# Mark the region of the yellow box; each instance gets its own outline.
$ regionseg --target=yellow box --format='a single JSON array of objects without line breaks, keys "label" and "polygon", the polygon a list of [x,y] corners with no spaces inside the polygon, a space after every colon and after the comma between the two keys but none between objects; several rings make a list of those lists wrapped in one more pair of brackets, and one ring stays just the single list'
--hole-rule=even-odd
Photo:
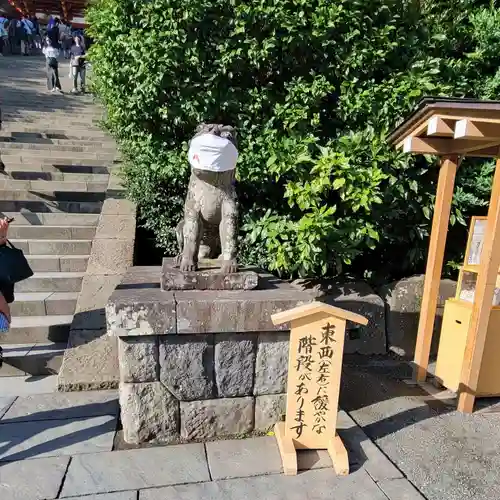
[{"label": "yellow box", "polygon": [[[454,391],[458,390],[465,351],[467,335],[471,317],[473,303],[454,298],[447,300],[445,304],[435,375],[438,380],[447,388]],[[479,377],[477,392],[476,396],[500,396],[500,363],[499,359],[500,347],[500,307],[492,307],[490,317]]]}]

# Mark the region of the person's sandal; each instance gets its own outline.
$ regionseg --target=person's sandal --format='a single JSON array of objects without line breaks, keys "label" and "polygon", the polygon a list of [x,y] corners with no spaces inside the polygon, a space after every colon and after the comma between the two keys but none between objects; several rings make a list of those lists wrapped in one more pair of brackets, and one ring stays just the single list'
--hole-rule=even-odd
[{"label": "person's sandal", "polygon": [[2,368],[3,362],[3,349],[4,348],[0,347],[0,368]]}]

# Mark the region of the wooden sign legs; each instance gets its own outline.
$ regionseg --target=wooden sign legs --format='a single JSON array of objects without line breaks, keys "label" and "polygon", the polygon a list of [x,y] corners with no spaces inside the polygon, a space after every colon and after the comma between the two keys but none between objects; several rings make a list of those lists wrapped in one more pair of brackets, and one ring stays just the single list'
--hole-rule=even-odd
[{"label": "wooden sign legs", "polygon": [[[286,436],[285,429],[285,422],[278,422],[274,428],[275,435],[282,459],[284,475],[297,475],[298,471],[297,453],[292,438]],[[339,435],[335,434],[336,435],[329,439],[327,449],[332,461],[335,472],[339,475],[349,475],[349,464],[347,451]]]}]

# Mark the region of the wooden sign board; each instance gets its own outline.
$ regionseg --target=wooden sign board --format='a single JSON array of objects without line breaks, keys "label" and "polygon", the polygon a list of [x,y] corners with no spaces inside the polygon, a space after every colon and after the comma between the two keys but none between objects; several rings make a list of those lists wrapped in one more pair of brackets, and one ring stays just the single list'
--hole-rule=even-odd
[{"label": "wooden sign board", "polygon": [[469,234],[468,248],[466,252],[468,256],[467,259],[467,265],[480,265],[480,261],[485,233],[487,218],[485,217],[473,217],[471,224],[471,230]]},{"label": "wooden sign board", "polygon": [[362,316],[319,302],[314,302],[290,310],[275,314],[271,318],[274,324],[291,323],[287,394],[286,417],[285,422],[276,423],[275,433],[282,458],[285,475],[297,475],[297,464],[296,449],[328,449],[336,472],[343,475],[348,474],[349,470],[347,452],[336,430],[341,371],[344,347],[346,319],[365,325],[369,322]]}]

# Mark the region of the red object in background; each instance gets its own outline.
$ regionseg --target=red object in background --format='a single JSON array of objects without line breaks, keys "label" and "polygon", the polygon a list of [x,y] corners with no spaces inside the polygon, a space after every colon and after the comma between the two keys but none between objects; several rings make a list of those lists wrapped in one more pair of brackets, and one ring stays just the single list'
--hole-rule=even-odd
[{"label": "red object in background", "polygon": [[86,7],[90,1],[86,0],[0,0],[0,11],[5,4],[4,10],[9,10],[5,13],[10,17],[19,17],[22,15],[28,15],[43,14],[47,16],[55,16],[68,21],[77,28],[86,28],[86,23],[72,23],[73,18],[83,18]]}]

